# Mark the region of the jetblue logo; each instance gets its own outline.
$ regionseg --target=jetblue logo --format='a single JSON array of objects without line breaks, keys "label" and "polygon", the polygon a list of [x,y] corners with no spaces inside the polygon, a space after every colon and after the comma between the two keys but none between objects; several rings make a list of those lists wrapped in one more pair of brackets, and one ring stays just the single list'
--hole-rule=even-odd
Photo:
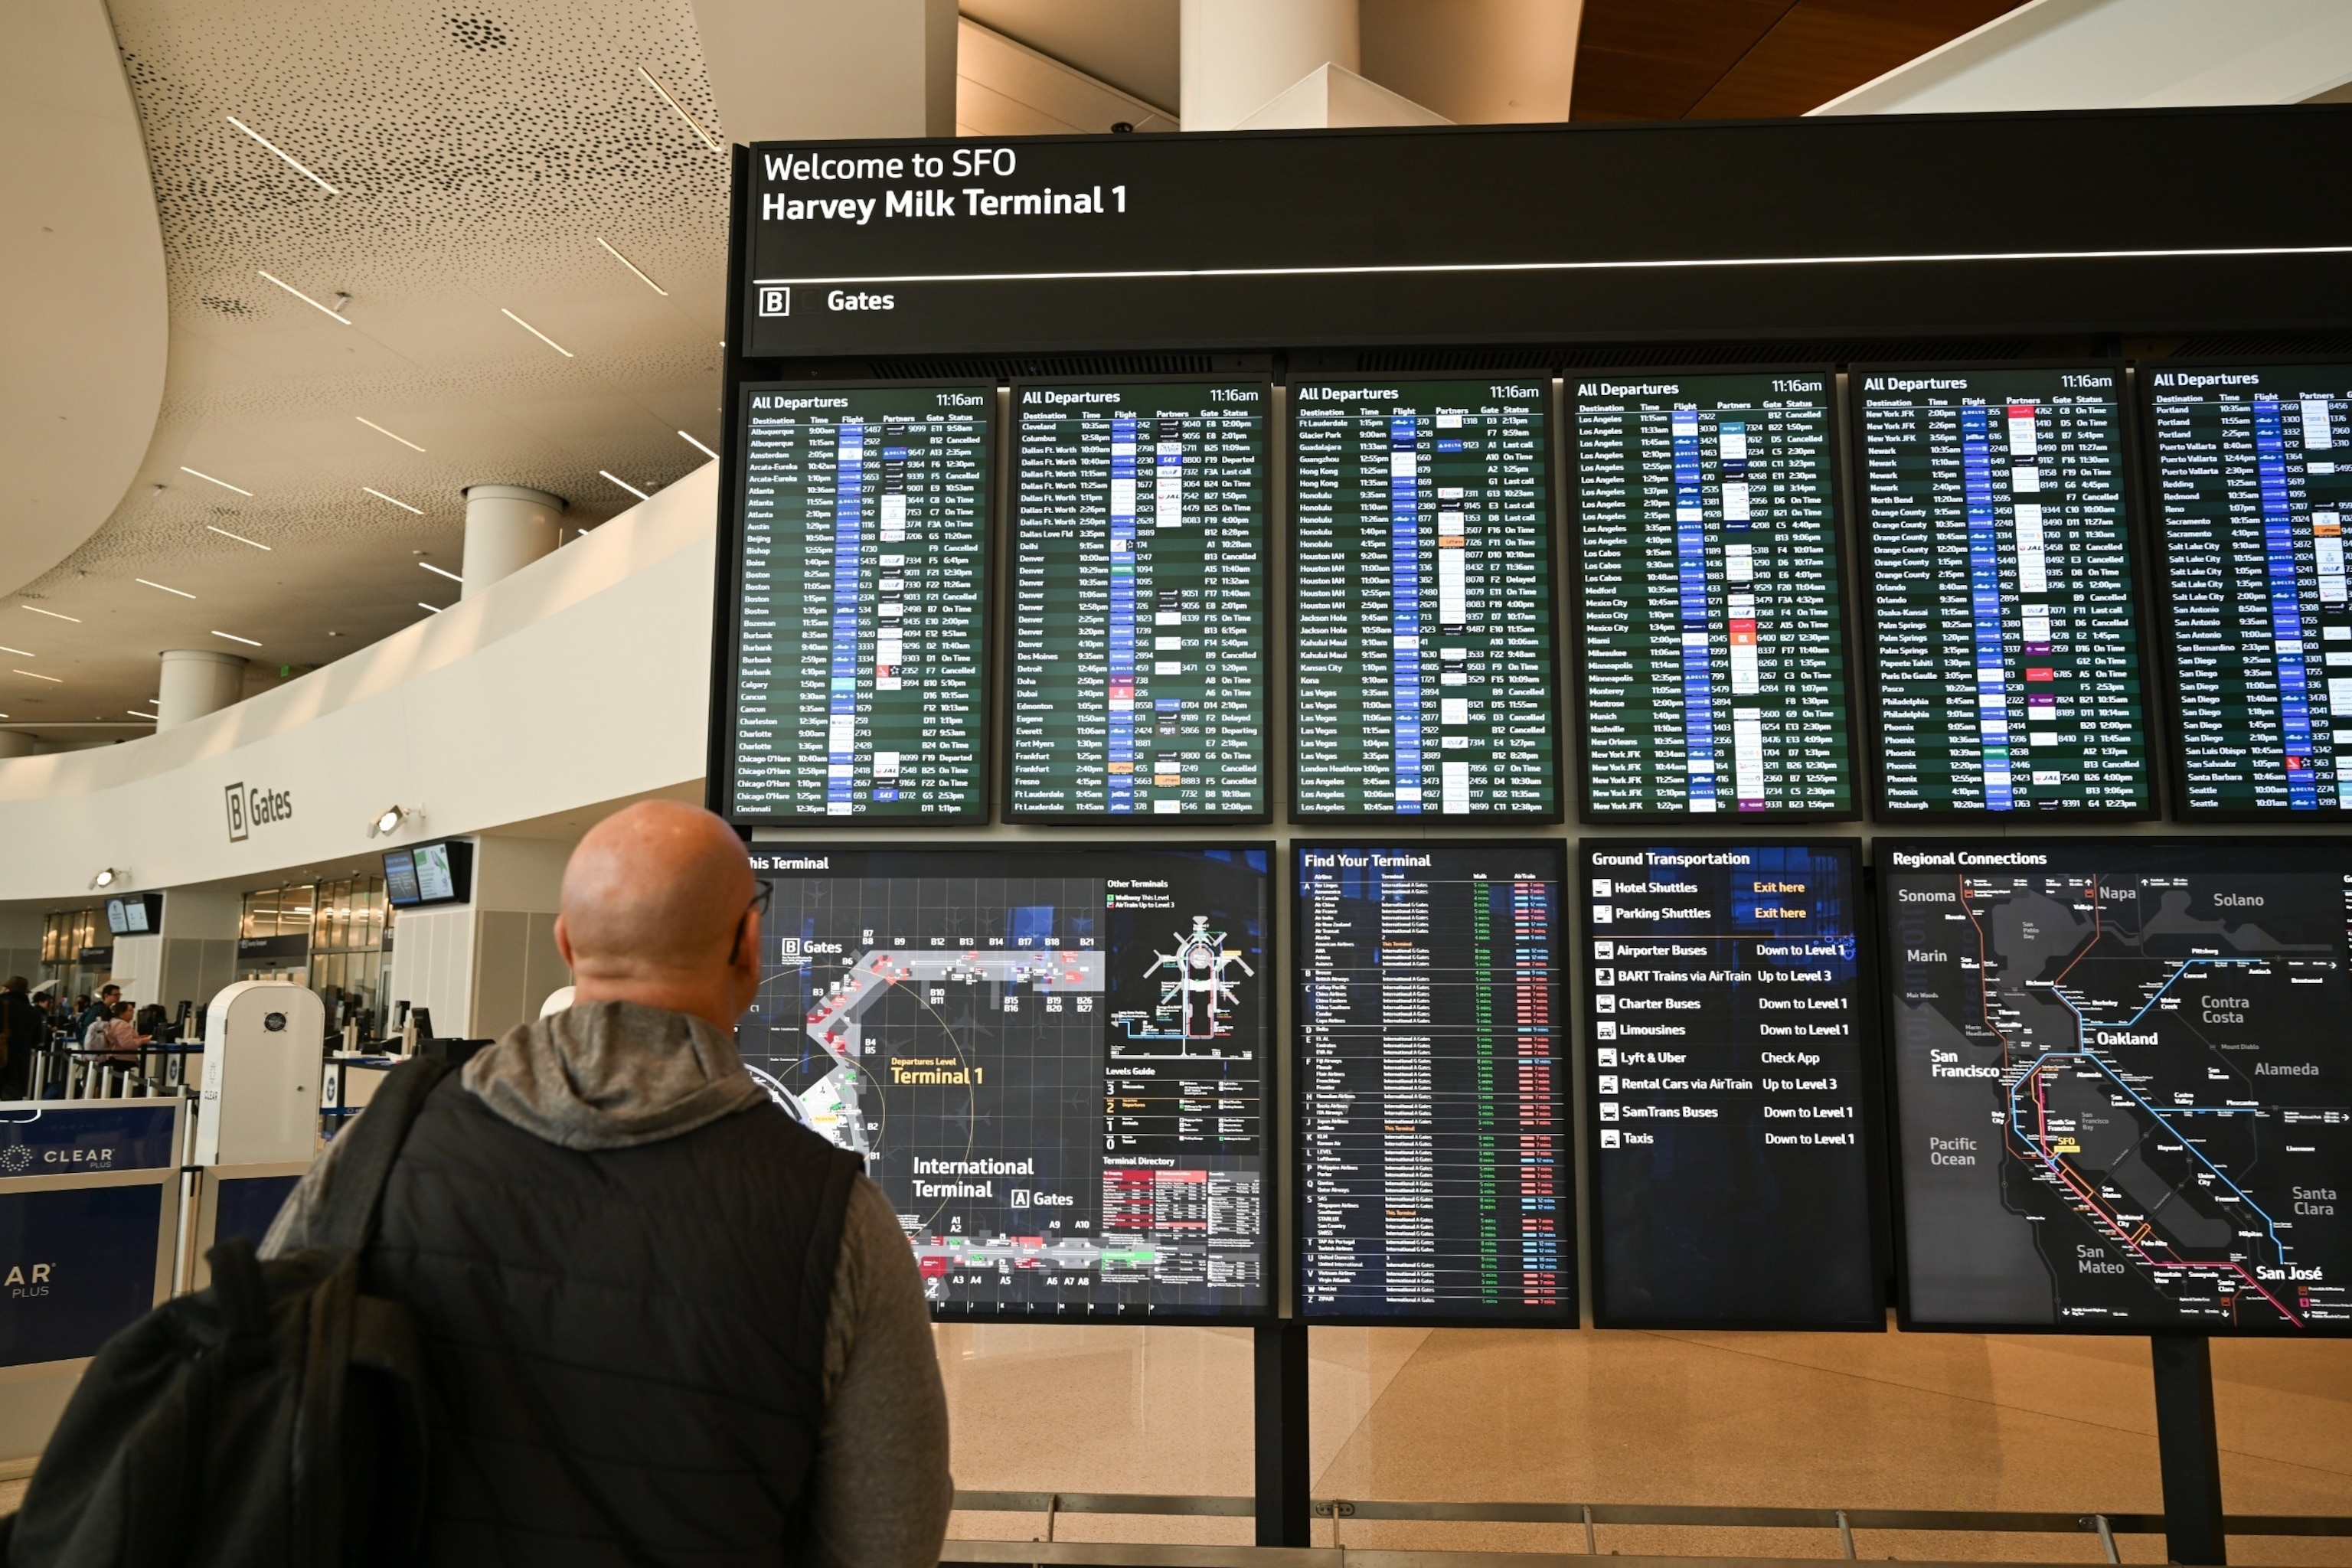
[{"label": "jetblue logo", "polygon": [[790,315],[791,291],[789,286],[761,286],[757,289],[759,315],[763,318],[784,317]]}]

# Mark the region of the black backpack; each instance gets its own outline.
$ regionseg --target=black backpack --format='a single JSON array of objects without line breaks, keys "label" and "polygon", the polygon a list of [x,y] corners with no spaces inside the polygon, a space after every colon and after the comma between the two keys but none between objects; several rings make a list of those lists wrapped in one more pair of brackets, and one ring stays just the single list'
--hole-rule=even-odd
[{"label": "black backpack", "polygon": [[86,1372],[27,1487],[20,1513],[0,1522],[6,1563],[18,1568],[207,1568],[214,1564],[272,1568],[406,1563],[414,1554],[423,1517],[426,1432],[424,1384],[414,1325],[404,1305],[362,1293],[362,1255],[373,1232],[383,1186],[402,1142],[446,1065],[416,1058],[389,1072],[365,1113],[352,1121],[311,1235],[321,1245],[263,1263],[242,1237],[210,1249],[211,1286],[159,1307],[104,1345]]}]

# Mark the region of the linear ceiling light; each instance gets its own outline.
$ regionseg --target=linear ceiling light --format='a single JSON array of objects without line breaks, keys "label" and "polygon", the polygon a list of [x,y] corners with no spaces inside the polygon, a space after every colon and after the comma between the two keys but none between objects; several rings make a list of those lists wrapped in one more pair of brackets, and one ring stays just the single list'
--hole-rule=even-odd
[{"label": "linear ceiling light", "polygon": [[462,584],[464,580],[460,574],[453,573],[426,562],[419,562],[418,564],[424,569]]},{"label": "linear ceiling light", "polygon": [[80,618],[45,609],[27,604],[20,604],[19,607],[47,616],[77,624],[81,624]]},{"label": "linear ceiling light", "polygon": [[659,295],[668,298],[668,291],[656,283],[637,266],[601,237],[597,237],[597,243],[617,260]]},{"label": "linear ceiling light", "polygon": [[209,531],[241,543],[264,551],[272,551],[273,547],[213,525],[205,525]]},{"label": "linear ceiling light", "polygon": [[145,579],[134,578],[134,581],[143,585],[192,600],[197,596],[191,593]]},{"label": "linear ceiling light", "polygon": [[676,433],[683,439],[715,460],[719,458],[720,455],[687,432],[681,429]]},{"label": "linear ceiling light", "polygon": [[58,678],[50,677],[19,669],[12,671],[19,675],[54,684],[65,683]]},{"label": "linear ceiling light", "polygon": [[689,127],[709,150],[716,153],[722,151],[719,142],[689,114],[659,79],[645,69],[642,66],[637,66],[636,70],[660,95],[664,100]]},{"label": "linear ceiling light", "polygon": [[501,308],[503,314],[566,357],[577,357],[572,353],[509,310]]},{"label": "linear ceiling light", "polygon": [[255,493],[213,476],[183,465],[180,470],[248,498],[252,498]]},{"label": "linear ceiling light", "polygon": [[361,488],[364,492],[419,516],[425,515],[423,510],[373,488],[364,486]]},{"label": "linear ceiling light", "polygon": [[600,475],[614,484],[642,500],[650,500],[650,495],[606,470],[599,470]]},{"label": "linear ceiling light", "polygon": [[210,635],[255,647],[263,647],[260,643],[252,639],[214,629]]},{"label": "linear ceiling light", "polygon": [[443,612],[443,608],[423,601],[417,601],[418,607],[425,609],[437,615]]},{"label": "linear ceiling light", "polygon": [[355,325],[350,320],[333,309],[264,269],[256,268],[257,275],[343,325]]},{"label": "linear ceiling light", "polygon": [[402,437],[366,418],[355,415],[354,418],[360,423],[416,451],[422,453],[427,450],[421,446]]},{"label": "linear ceiling light", "polygon": [[30,651],[0,645],[0,652],[30,658],[38,657]]},{"label": "linear ceiling light", "polygon": [[331,195],[340,195],[340,190],[234,116],[226,116],[227,121]]},{"label": "linear ceiling light", "polygon": [[133,710],[124,710],[132,717],[149,721],[156,721],[158,716],[154,714]]}]

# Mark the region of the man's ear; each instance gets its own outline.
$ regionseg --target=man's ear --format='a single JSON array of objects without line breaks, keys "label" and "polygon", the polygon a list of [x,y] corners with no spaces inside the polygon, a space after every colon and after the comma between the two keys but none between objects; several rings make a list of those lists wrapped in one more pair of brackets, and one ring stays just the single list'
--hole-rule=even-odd
[{"label": "man's ear", "polygon": [[577,968],[564,920],[560,914],[553,926],[553,938],[561,957],[568,969],[576,975]]}]

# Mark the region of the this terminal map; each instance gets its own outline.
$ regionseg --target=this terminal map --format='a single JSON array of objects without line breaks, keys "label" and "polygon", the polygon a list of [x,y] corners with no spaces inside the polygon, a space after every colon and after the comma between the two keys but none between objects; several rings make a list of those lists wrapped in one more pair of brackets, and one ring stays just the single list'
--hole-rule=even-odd
[{"label": "this terminal map", "polygon": [[751,384],[741,390],[740,531],[734,547],[731,729],[729,735],[727,814],[739,823],[908,817],[940,823],[985,820],[987,523],[992,390],[988,385],[833,388]]},{"label": "this terminal map", "polygon": [[1853,813],[1850,689],[1835,505],[1829,374],[1808,371],[1757,374],[1572,376],[1569,416],[1574,448],[1584,805],[1587,820],[1663,819],[1708,815],[1844,816]]},{"label": "this terminal map", "polygon": [[1908,1317],[1923,1326],[2301,1335],[2352,1333],[2352,1233],[2344,1219],[2352,1177],[2352,1058],[2343,1044],[2352,1005],[2352,843],[2303,838],[2229,842],[2112,838],[2068,842],[1879,843],[1877,873],[1889,979]]},{"label": "this terminal map", "polygon": [[1500,380],[1294,384],[1291,392],[1295,498],[1294,816],[1301,820],[1436,816],[1554,818],[1557,815],[1557,679],[1545,377]]},{"label": "this terminal map", "polygon": [[1295,845],[1298,919],[1301,1226],[1300,1309],[1310,1321],[1575,1326],[1573,1190],[1567,1167],[1569,1068],[1561,1052],[1560,847],[1551,841],[1499,846],[1462,843]]},{"label": "this terminal map", "polygon": [[2183,810],[2187,816],[2314,817],[2352,810],[2352,598],[2347,598],[2343,519],[2352,509],[2352,365],[2292,365],[2260,368],[2158,367],[2147,372]]},{"label": "this terminal map", "polygon": [[1586,921],[1587,1030],[1594,1321],[1612,1327],[1681,1325],[1878,1329],[1885,1317],[1872,1200],[1875,1184],[1870,1055],[1874,1030],[1862,956],[1857,843],[1710,844],[1586,840],[1580,850]]},{"label": "this terminal map", "polygon": [[737,1034],[745,1062],[778,1103],[834,1142],[858,1154],[899,1214],[937,1316],[1177,1320],[1261,1317],[1270,1311],[1266,1171],[1268,853],[1265,848],[779,848],[755,846],[753,871],[775,889],[762,933],[764,975],[756,1005]]},{"label": "this terminal map", "polygon": [[1266,815],[1268,387],[1256,382],[1015,384],[1007,816],[1035,820],[1122,821],[1144,816],[1262,820]]},{"label": "this terminal map", "polygon": [[1864,515],[1880,745],[1876,754],[1882,812],[1895,817],[1975,812],[2148,815],[2154,801],[2126,490],[2120,371],[2109,364],[2069,368],[1873,368],[1856,371],[1858,492]]}]

